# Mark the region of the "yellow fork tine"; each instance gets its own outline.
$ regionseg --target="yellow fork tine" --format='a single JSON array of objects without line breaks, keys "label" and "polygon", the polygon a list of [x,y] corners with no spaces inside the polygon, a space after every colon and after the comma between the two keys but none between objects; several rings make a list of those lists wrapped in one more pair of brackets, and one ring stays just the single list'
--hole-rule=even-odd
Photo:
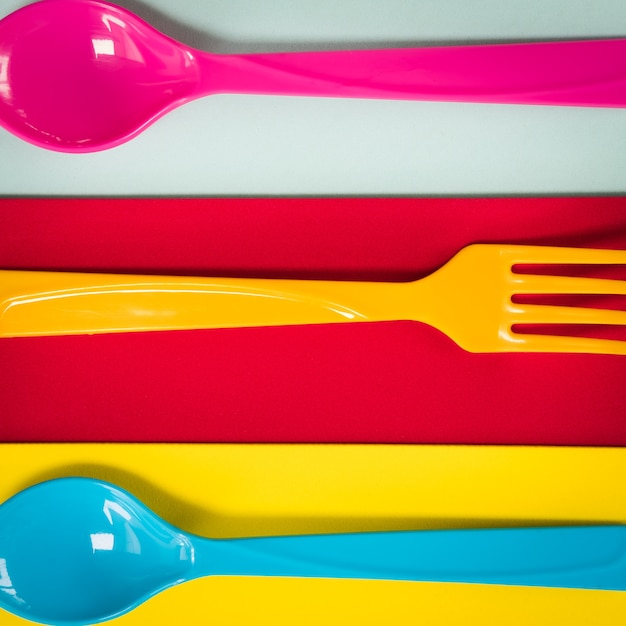
[{"label": "yellow fork tine", "polygon": [[512,289],[516,294],[567,294],[576,295],[580,294],[589,295],[626,295],[626,280],[553,276],[518,274],[514,274]]},{"label": "yellow fork tine", "polygon": [[507,246],[502,249],[501,257],[512,264],[547,265],[553,264],[558,265],[626,265],[626,250],[605,250],[599,249],[532,246]]},{"label": "yellow fork tine", "polygon": [[626,341],[580,337],[576,337],[549,335],[539,335],[512,333],[510,339],[511,343],[518,346],[517,351],[532,352],[577,353],[615,355],[626,355]]},{"label": "yellow fork tine", "polygon": [[513,324],[573,324],[596,325],[615,325],[626,326],[626,311],[600,309],[572,306],[558,306],[534,304],[513,304],[510,316]]}]

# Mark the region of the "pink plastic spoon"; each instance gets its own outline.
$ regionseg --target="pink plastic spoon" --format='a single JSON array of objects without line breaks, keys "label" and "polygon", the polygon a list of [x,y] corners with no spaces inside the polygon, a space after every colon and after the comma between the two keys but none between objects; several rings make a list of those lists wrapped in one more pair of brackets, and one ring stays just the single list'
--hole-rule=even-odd
[{"label": "pink plastic spoon", "polygon": [[626,107],[626,39],[374,50],[233,55],[216,55],[197,51],[168,38],[125,9],[97,0],[45,0],[22,8],[0,21],[0,124],[19,137],[38,146],[64,152],[90,152],[111,148],[132,138],[165,113],[193,99],[216,93],[258,94],[403,99],[496,103]]}]

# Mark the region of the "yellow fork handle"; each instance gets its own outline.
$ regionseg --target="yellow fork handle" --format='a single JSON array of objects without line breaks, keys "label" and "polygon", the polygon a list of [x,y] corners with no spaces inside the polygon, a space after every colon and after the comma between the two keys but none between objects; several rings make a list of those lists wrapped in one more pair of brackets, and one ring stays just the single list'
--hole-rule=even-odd
[{"label": "yellow fork handle", "polygon": [[415,299],[414,283],[392,283],[224,278],[201,278],[0,270],[0,337],[102,333],[138,331],[315,324],[410,319],[411,301]]}]

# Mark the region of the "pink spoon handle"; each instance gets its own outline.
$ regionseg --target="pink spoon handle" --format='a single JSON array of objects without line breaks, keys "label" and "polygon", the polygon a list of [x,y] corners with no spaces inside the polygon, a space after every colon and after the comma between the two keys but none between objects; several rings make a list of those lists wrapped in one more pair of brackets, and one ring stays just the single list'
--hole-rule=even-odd
[{"label": "pink spoon handle", "polygon": [[232,55],[212,55],[198,53],[203,75],[199,91],[204,94],[226,93],[454,101],[485,103],[531,104],[608,107],[626,107],[626,39],[608,39],[539,43],[509,44],[323,52],[310,52]]}]

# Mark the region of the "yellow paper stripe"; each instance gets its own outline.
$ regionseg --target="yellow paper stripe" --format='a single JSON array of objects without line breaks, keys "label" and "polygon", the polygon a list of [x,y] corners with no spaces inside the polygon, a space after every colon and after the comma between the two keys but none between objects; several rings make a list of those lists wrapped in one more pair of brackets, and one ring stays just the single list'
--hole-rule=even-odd
[{"label": "yellow paper stripe", "polygon": [[[626,523],[626,499],[622,494],[626,476],[626,449],[439,446],[244,445],[2,444],[0,448],[0,497],[2,501],[31,484],[55,477],[74,475],[91,476],[111,481],[134,493],[167,520],[189,532],[217,536],[548,523],[611,522]],[[433,624],[475,626],[531,624],[535,626],[575,625],[613,626],[626,616],[626,593],[614,592],[424,583],[236,578],[211,578],[172,588],[115,622],[121,626],[187,624],[327,625]],[[28,623],[0,611],[0,626],[16,626]]]}]

